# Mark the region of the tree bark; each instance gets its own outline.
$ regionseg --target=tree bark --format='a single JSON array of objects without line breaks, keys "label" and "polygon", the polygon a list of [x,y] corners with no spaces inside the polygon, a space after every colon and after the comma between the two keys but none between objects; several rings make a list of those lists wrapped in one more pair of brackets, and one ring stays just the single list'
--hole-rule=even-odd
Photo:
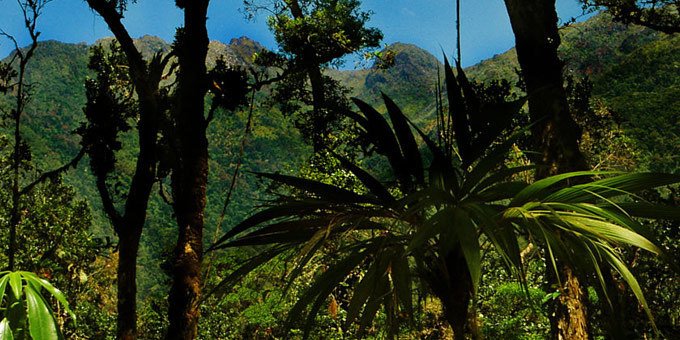
[{"label": "tree bark", "polygon": [[106,185],[106,179],[104,175],[97,176],[97,186],[106,213],[110,220],[119,239],[119,255],[117,273],[117,338],[128,340],[137,339],[136,315],[136,262],[141,235],[144,227],[149,199],[154,182],[157,160],[155,154],[156,138],[158,130],[156,120],[157,109],[155,97],[143,97],[139,94],[141,105],[139,126],[140,152],[137,159],[136,168],[125,203],[124,212],[122,216],[117,211]]},{"label": "tree bark", "polygon": [[208,168],[208,144],[206,134],[207,122],[204,115],[204,98],[207,92],[207,72],[205,64],[209,41],[206,27],[208,0],[196,0],[192,1],[178,1],[177,5],[184,10],[184,26],[177,40],[179,67],[178,86],[174,111],[177,129],[177,160],[173,167],[172,180],[174,208],[179,230],[173,269],[173,281],[169,297],[169,325],[167,339],[193,339],[197,337],[200,312],[199,305],[201,290],[201,265],[203,253],[203,234]]},{"label": "tree bark", "polygon": [[533,124],[532,131],[536,146],[540,148],[541,155],[540,164],[545,166],[536,174],[538,178],[569,171],[587,169],[587,162],[577,146],[582,132],[570,115],[566,92],[563,86],[562,63],[557,54],[557,49],[561,42],[557,27],[557,17],[554,0],[505,0],[506,5],[516,40],[516,50],[527,90],[530,116]]},{"label": "tree bark", "polygon": [[7,251],[8,263],[8,270],[13,271],[15,268],[15,259],[17,248],[17,228],[21,222],[20,203],[21,198],[20,181],[20,171],[24,157],[22,157],[22,147],[23,140],[21,132],[21,120],[24,108],[29,99],[30,94],[25,91],[25,79],[27,66],[38,46],[38,34],[35,29],[35,21],[39,12],[34,6],[28,5],[28,11],[32,11],[35,16],[32,24],[25,11],[24,14],[25,24],[31,39],[31,45],[25,53],[19,50],[17,45],[17,52],[19,59],[18,77],[15,102],[16,104],[11,113],[14,125],[13,130],[14,141],[11,168],[12,166],[12,205],[10,210],[9,243]]},{"label": "tree bark", "polygon": [[147,65],[121,21],[122,15],[115,9],[115,3],[104,0],[87,0],[89,6],[103,18],[119,43],[128,63],[130,75],[139,100],[139,120],[138,124],[139,148],[135,171],[128,191],[122,216],[118,213],[106,185],[106,174],[98,174],[97,186],[105,211],[112,223],[119,240],[119,259],[117,271],[117,338],[128,340],[137,339],[136,280],[137,268],[136,263],[141,235],[145,224],[148,204],[152,188],[155,181],[157,161],[157,136],[159,131],[160,103],[160,77],[166,61],[154,66],[161,69],[153,70]]},{"label": "tree bark", "polygon": [[454,335],[454,339],[464,339],[466,326],[468,319],[468,312],[473,290],[472,280],[462,250],[459,248],[453,250],[444,257],[444,268],[428,276],[429,286],[432,290],[435,296],[441,301],[445,318],[452,329]]},{"label": "tree bark", "polygon": [[[541,166],[536,173],[537,179],[560,173],[587,169],[587,163],[578,146],[581,131],[570,115],[566,93],[563,86],[562,69],[563,65],[558,56],[557,51],[560,41],[557,25],[557,15],[555,9],[555,0],[505,0],[507,9],[516,40],[516,50],[529,97],[529,107],[534,143],[540,151],[540,157],[537,161]],[[559,270],[563,285],[560,289],[561,293],[553,313],[549,313],[551,321],[553,339],[587,339],[589,336],[584,294],[578,279],[569,266],[561,264]]]},{"label": "tree bark", "polygon": [[141,233],[134,232],[130,232],[123,235],[119,235],[119,246],[117,276],[117,310],[118,314],[117,321],[117,339],[129,340],[136,339],[137,335],[136,318],[136,295],[137,291],[136,282],[136,262],[139,243]]},{"label": "tree bark", "polygon": [[155,148],[157,128],[154,120],[148,118],[155,117],[155,108],[148,108],[142,111],[146,119],[141,119],[138,128],[140,132],[140,153],[138,157],[136,169],[127,198],[124,215],[120,224],[116,227],[119,238],[119,258],[117,276],[118,287],[117,296],[117,307],[118,311],[117,326],[117,335],[118,339],[132,340],[137,338],[136,317],[136,278],[137,270],[136,263],[140,240],[146,218],[148,203],[154,181],[156,163]]}]

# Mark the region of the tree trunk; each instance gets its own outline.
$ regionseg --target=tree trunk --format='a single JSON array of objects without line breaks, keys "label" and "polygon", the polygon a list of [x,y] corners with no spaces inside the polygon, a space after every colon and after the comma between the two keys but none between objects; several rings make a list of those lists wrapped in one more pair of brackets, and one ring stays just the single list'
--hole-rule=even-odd
[{"label": "tree trunk", "polygon": [[[302,53],[300,63],[309,77],[311,88],[313,112],[315,116],[312,122],[314,125],[314,130],[322,134],[326,133],[327,128],[325,124],[327,112],[324,112],[327,106],[326,101],[326,95],[324,85],[323,74],[317,57],[313,47],[309,45],[304,45]],[[305,15],[300,6],[298,0],[287,0],[285,1],[289,8],[294,19],[304,19]],[[322,138],[313,138],[313,146],[316,151],[320,151],[323,147]]]},{"label": "tree trunk", "polygon": [[555,9],[555,0],[505,0],[506,5],[516,40],[516,49],[523,76],[527,88],[530,116],[533,124],[532,131],[536,144],[541,154],[540,164],[544,166],[537,174],[538,178],[569,171],[587,169],[587,163],[577,145],[581,135],[580,129],[570,115],[566,93],[563,86],[562,68],[564,64],[558,59],[557,49],[560,44],[560,38],[557,27],[557,15]]},{"label": "tree trunk", "polygon": [[173,168],[172,181],[174,208],[179,230],[173,269],[173,281],[169,298],[169,320],[168,339],[195,339],[198,331],[199,312],[199,300],[201,292],[201,265],[203,250],[202,243],[208,169],[208,144],[206,136],[206,120],[204,114],[204,97],[207,92],[207,73],[205,64],[209,41],[206,27],[208,0],[195,0],[177,2],[180,7],[184,9],[184,29],[178,36],[178,49],[179,71],[175,113],[177,128],[177,161]]},{"label": "tree trunk", "polygon": [[137,338],[136,317],[136,276],[137,272],[136,263],[140,240],[146,218],[148,203],[154,181],[156,159],[154,151],[157,130],[154,120],[149,118],[155,117],[155,108],[147,108],[148,111],[143,108],[141,112],[148,112],[143,119],[140,119],[139,129],[140,133],[140,153],[138,157],[136,168],[127,197],[124,216],[121,221],[121,225],[116,228],[119,238],[119,258],[117,276],[118,287],[117,296],[118,317],[117,322],[117,339],[131,340]]},{"label": "tree trunk", "polygon": [[[562,284],[560,288],[560,294],[550,307],[552,311],[549,315],[551,326],[551,337],[554,339],[566,340],[577,339],[590,339],[587,315],[585,294],[578,278],[573,272],[571,266],[557,264]],[[547,269],[549,275],[547,275],[549,283],[554,283],[558,282],[553,269]]]},{"label": "tree trunk", "polygon": [[12,159],[12,205],[10,213],[9,238],[9,243],[7,251],[8,263],[8,270],[11,271],[15,270],[15,259],[17,248],[17,228],[21,222],[20,205],[21,196],[20,189],[20,169],[25,156],[23,157],[22,152],[28,152],[28,150],[22,150],[21,119],[26,102],[30,99],[24,89],[24,80],[26,73],[26,67],[34,51],[37,47],[37,36],[27,23],[27,27],[33,39],[29,49],[25,54],[19,54],[19,66],[16,97],[16,105],[12,110],[14,141]]},{"label": "tree trunk", "polygon": [[117,338],[123,340],[129,340],[136,339],[137,335],[136,320],[136,294],[137,290],[136,283],[136,262],[139,243],[141,233],[133,231],[119,236],[119,252],[118,257],[117,280],[118,285],[117,294],[117,310],[118,314],[117,321]]},{"label": "tree trunk", "polygon": [[[126,57],[132,81],[140,103],[138,130],[139,140],[139,153],[135,169],[125,203],[124,211],[122,216],[118,213],[106,184],[107,174],[98,174],[96,183],[105,211],[112,223],[119,240],[119,261],[117,271],[118,290],[117,295],[117,338],[128,340],[137,338],[136,315],[136,262],[141,235],[144,227],[149,199],[156,175],[157,157],[157,137],[159,129],[160,105],[160,74],[155,74],[147,65],[121,21],[122,15],[118,12],[114,2],[102,0],[87,0],[89,6],[103,18],[119,43]],[[165,63],[157,66],[162,74]]]},{"label": "tree trunk", "polygon": [[[587,169],[587,164],[578,147],[581,131],[570,115],[566,93],[563,86],[562,63],[558,58],[557,49],[560,43],[560,38],[557,27],[557,15],[555,9],[555,0],[505,0],[506,5],[516,40],[516,50],[529,97],[529,108],[535,145],[540,151],[541,155],[537,162],[541,165],[536,174],[537,179],[564,172]],[[553,337],[557,339],[588,339],[588,331],[584,295],[580,284],[571,267],[561,264],[559,270],[564,287],[560,287],[561,294],[554,313],[549,313],[551,321]]]},{"label": "tree trunk", "polygon": [[444,316],[452,329],[455,339],[465,339],[465,330],[468,319],[468,311],[472,295],[473,286],[470,274],[464,257],[460,248],[452,250],[445,258],[444,263],[445,269],[431,275],[427,279],[434,295],[438,297],[442,304]]}]

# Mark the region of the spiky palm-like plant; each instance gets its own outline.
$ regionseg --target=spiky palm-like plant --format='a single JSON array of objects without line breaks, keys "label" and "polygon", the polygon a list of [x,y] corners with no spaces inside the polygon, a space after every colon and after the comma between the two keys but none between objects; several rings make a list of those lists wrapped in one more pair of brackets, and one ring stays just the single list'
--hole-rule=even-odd
[{"label": "spiky palm-like plant", "polygon": [[[509,270],[523,283],[524,274],[520,253],[520,240],[529,239],[544,247],[554,267],[557,259],[571,264],[580,272],[597,277],[606,291],[602,272],[613,268],[627,282],[645,309],[646,303],[640,288],[616,250],[619,245],[632,245],[662,255],[651,235],[634,217],[680,218],[678,207],[660,207],[637,201],[632,192],[679,182],[680,176],[661,174],[630,174],[607,172],[583,172],[569,173],[530,183],[513,180],[514,175],[534,168],[530,166],[509,167],[504,163],[514,138],[498,141],[508,122],[521,107],[524,101],[483,103],[458,65],[457,78],[447,61],[445,70],[449,109],[448,114],[438,116],[440,135],[436,143],[410,122],[390,98],[384,97],[391,126],[383,116],[366,103],[354,99],[362,114],[350,112],[349,117],[359,124],[375,149],[388,160],[396,183],[386,184],[340,155],[336,155],[341,164],[358,178],[365,189],[360,193],[312,180],[277,174],[258,174],[295,189],[295,194],[284,195],[230,230],[211,249],[242,246],[267,245],[266,249],[225,278],[220,286],[227,287],[260,265],[286,252],[296,253],[296,266],[288,275],[292,282],[330,241],[334,244],[329,267],[314,279],[291,310],[288,321],[307,320],[305,328],[307,335],[316,314],[325,304],[329,295],[355,270],[365,270],[363,277],[354,285],[347,309],[346,325],[358,323],[360,333],[370,325],[380,309],[385,309],[388,336],[397,335],[400,318],[413,316],[414,280],[420,280],[442,303],[445,316],[458,339],[464,335],[468,306],[481,277],[481,243],[488,242],[501,254]],[[427,146],[420,150],[416,135]]]}]

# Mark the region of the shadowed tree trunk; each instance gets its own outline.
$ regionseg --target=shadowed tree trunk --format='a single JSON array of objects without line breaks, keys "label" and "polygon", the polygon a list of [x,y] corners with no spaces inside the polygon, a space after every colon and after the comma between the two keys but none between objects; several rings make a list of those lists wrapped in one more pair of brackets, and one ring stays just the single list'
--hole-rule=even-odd
[{"label": "shadowed tree trunk", "polygon": [[184,28],[178,33],[176,42],[179,65],[178,86],[174,111],[176,126],[177,159],[171,176],[174,202],[174,210],[179,230],[173,269],[173,281],[169,298],[169,320],[168,339],[195,339],[198,331],[200,289],[201,285],[201,264],[203,253],[203,244],[204,210],[206,203],[206,193],[208,169],[208,144],[206,136],[207,121],[204,115],[204,98],[208,89],[207,72],[205,64],[209,41],[206,27],[208,0],[177,1],[177,6],[184,10]]},{"label": "shadowed tree trunk", "polygon": [[[465,329],[468,319],[468,311],[472,295],[473,287],[469,270],[461,249],[457,248],[452,250],[449,254],[445,256],[443,267],[438,267],[426,271],[425,277],[434,295],[441,301],[443,309],[444,316],[452,329],[455,339],[465,339]],[[435,259],[431,262],[436,263],[442,260]]]},{"label": "shadowed tree trunk", "polygon": [[460,249],[447,256],[446,262],[449,279],[448,286],[449,292],[446,297],[441,299],[444,309],[444,315],[451,326],[454,333],[454,339],[465,339],[465,329],[469,316],[468,312],[470,304],[473,287],[467,264]]},{"label": "shadowed tree trunk", "polygon": [[[529,97],[529,108],[535,145],[540,153],[539,164],[544,166],[536,172],[537,179],[560,173],[587,169],[587,164],[578,147],[581,131],[570,115],[566,93],[563,86],[562,64],[556,52],[560,42],[557,26],[557,15],[555,9],[555,0],[505,0],[506,5],[516,40],[516,50]],[[561,292],[555,307],[554,313],[550,313],[552,337],[558,339],[585,339],[589,337],[583,289],[572,269],[560,264],[559,269],[562,283]],[[553,274],[551,282],[558,282]],[[548,276],[554,271],[548,270]]]},{"label": "shadowed tree trunk", "polygon": [[140,239],[145,222],[149,199],[156,175],[158,124],[161,96],[159,89],[162,72],[169,59],[155,58],[150,65],[146,63],[121,21],[122,15],[116,10],[115,3],[104,0],[87,0],[89,6],[103,18],[114,35],[126,57],[131,80],[139,101],[139,118],[137,127],[139,139],[139,151],[134,172],[126,198],[122,215],[118,211],[114,204],[106,183],[107,173],[95,171],[97,179],[97,188],[102,199],[104,209],[112,223],[119,238],[119,255],[117,273],[117,339],[137,339],[136,282],[137,271],[136,266]]}]

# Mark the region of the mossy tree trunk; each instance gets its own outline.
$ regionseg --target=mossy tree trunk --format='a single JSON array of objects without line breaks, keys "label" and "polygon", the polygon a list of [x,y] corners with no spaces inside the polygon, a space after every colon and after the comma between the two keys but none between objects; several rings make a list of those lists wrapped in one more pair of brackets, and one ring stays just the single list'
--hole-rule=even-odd
[{"label": "mossy tree trunk", "polygon": [[194,0],[192,1],[177,1],[177,6],[184,10],[184,26],[177,36],[176,47],[179,64],[178,87],[175,97],[174,115],[176,122],[176,160],[171,178],[174,202],[174,210],[179,230],[173,269],[173,281],[169,298],[169,320],[168,339],[195,339],[198,333],[199,309],[199,301],[201,294],[201,266],[203,254],[203,242],[204,214],[208,176],[208,143],[206,135],[207,120],[204,115],[204,98],[208,89],[207,69],[205,65],[209,41],[206,27],[208,0]]},{"label": "mossy tree trunk", "polygon": [[[566,93],[563,85],[562,64],[556,51],[560,43],[555,6],[555,0],[504,0],[515,36],[517,53],[529,99],[529,107],[534,144],[540,152],[540,157],[537,161],[542,166],[536,173],[537,179],[560,173],[587,169],[587,162],[577,146],[582,133],[570,114]],[[559,289],[561,293],[553,311],[550,315],[553,339],[587,339],[589,336],[584,291],[572,268],[560,263],[558,272],[563,285]],[[553,274],[553,283],[559,282]]]}]

